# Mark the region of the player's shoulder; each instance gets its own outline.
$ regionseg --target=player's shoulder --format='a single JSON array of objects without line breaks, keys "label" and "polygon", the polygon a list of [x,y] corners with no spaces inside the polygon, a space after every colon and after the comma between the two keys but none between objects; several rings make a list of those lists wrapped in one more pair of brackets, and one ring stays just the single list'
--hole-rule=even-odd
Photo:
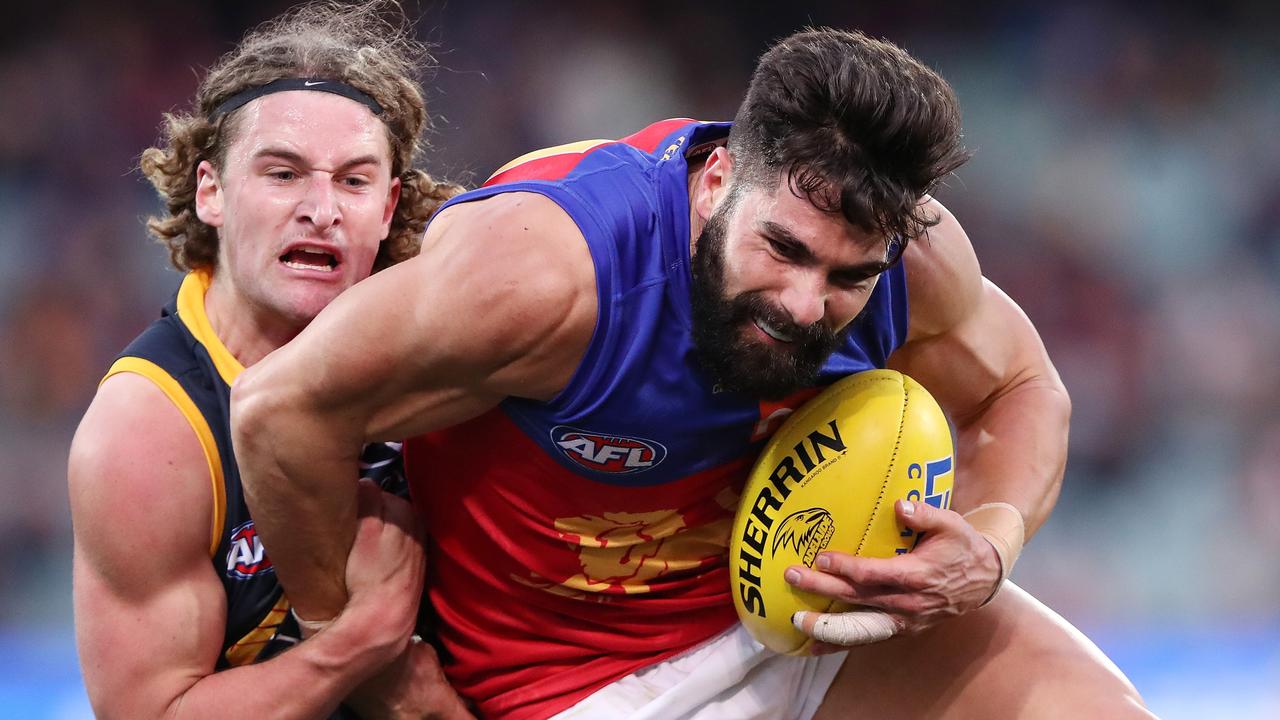
[{"label": "player's shoulder", "polygon": [[[590,139],[543,148],[520,156],[501,166],[484,183],[485,188],[533,181],[553,183],[561,181],[578,182],[596,180],[607,182],[613,173],[648,172],[657,164],[689,150],[687,140],[702,128],[715,126],[727,134],[727,123],[703,123],[687,118],[673,118],[653,123],[629,135],[616,139]],[[600,170],[613,171],[602,175]]]},{"label": "player's shoulder", "polygon": [[953,214],[934,198],[928,197],[921,204],[922,211],[936,223],[910,242],[903,256],[909,299],[909,338],[914,339],[939,334],[960,323],[976,306],[982,293],[983,281],[980,267],[969,237]]},{"label": "player's shoulder", "polygon": [[502,296],[549,302],[562,301],[586,288],[592,288],[594,281],[593,264],[581,230],[571,215],[551,197],[534,192],[515,191],[496,194],[476,201],[449,206],[430,227],[424,245],[424,256],[447,252],[466,266],[474,282],[501,281]]},{"label": "player's shoulder", "polygon": [[452,203],[437,214],[430,227],[434,228],[439,226],[446,230],[463,223],[470,229],[485,229],[489,235],[523,235],[530,232],[540,232],[546,223],[553,223],[567,216],[557,203],[545,194],[516,187],[509,190],[484,195],[473,200]]},{"label": "player's shoulder", "polygon": [[403,263],[405,293],[427,285],[446,288],[452,296],[464,298],[475,311],[467,324],[469,339],[453,348],[471,347],[480,355],[470,358],[473,367],[512,366],[523,370],[507,373],[521,382],[502,385],[505,394],[543,392],[515,386],[537,382],[530,378],[558,377],[560,364],[577,363],[575,352],[589,340],[598,315],[595,267],[583,233],[565,209],[546,196],[531,192],[508,192],[447,208],[429,228],[420,255]]},{"label": "player's shoulder", "polygon": [[210,467],[198,437],[178,404],[152,379],[136,373],[124,372],[111,375],[101,384],[73,438],[68,460],[68,486],[77,542],[82,552],[117,569],[123,575],[133,577],[124,561],[142,547],[156,550],[151,570],[164,566],[162,554],[184,557],[208,550],[213,497]]},{"label": "player's shoulder", "polygon": [[121,372],[110,376],[100,385],[72,440],[69,467],[73,489],[102,493],[156,493],[155,503],[177,504],[184,494],[184,483],[178,481],[185,476],[205,477],[203,489],[207,490],[209,469],[198,433],[193,430],[187,409],[153,379],[134,372]]}]

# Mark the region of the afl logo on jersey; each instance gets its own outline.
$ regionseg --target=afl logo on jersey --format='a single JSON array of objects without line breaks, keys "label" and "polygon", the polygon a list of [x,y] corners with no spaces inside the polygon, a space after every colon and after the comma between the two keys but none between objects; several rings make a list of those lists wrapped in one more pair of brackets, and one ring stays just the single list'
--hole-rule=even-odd
[{"label": "afl logo on jersey", "polygon": [[551,440],[567,457],[580,466],[594,471],[613,474],[622,474],[642,472],[655,467],[666,457],[667,449],[658,442],[631,437],[597,433],[566,426],[557,426],[551,429]]},{"label": "afl logo on jersey", "polygon": [[227,576],[231,578],[249,579],[257,575],[273,572],[272,563],[265,553],[263,545],[257,533],[252,519],[235,529],[230,537],[226,566]]}]

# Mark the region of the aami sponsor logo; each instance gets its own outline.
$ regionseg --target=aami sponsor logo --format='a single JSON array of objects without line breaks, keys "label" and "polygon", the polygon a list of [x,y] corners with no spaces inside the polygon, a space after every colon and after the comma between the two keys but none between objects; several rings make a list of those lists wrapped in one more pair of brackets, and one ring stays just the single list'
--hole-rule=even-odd
[{"label": "aami sponsor logo", "polygon": [[556,426],[551,431],[552,442],[569,458],[579,465],[594,471],[615,474],[643,472],[659,464],[667,454],[666,448],[659,443],[638,438],[593,432],[566,426]]},{"label": "aami sponsor logo", "polygon": [[233,531],[230,541],[226,561],[227,576],[233,578],[248,579],[261,574],[273,572],[272,563],[265,553],[263,545],[257,533],[252,520],[239,526]]}]

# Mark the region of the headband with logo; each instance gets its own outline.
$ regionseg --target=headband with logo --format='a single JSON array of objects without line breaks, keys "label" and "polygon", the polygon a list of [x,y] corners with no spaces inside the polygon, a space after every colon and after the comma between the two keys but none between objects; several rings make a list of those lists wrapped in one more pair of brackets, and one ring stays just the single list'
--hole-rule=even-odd
[{"label": "headband with logo", "polygon": [[326,92],[342,96],[365,105],[375,114],[382,114],[383,108],[372,97],[350,85],[340,81],[310,78],[282,78],[263,85],[250,87],[231,96],[218,105],[209,116],[209,121],[215,121],[222,116],[229,113],[258,98],[269,94],[286,91],[303,90]]}]

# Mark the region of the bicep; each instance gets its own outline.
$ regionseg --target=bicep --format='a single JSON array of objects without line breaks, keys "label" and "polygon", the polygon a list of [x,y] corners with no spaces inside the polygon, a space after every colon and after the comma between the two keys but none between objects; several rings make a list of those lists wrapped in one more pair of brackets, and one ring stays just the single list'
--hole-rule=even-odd
[{"label": "bicep", "polygon": [[1035,327],[1015,302],[982,275],[970,241],[956,221],[939,203],[929,200],[932,209],[941,214],[940,221],[926,236],[913,242],[905,255],[910,312],[908,341],[889,358],[889,365],[924,384],[958,423],[975,416],[1007,389],[1041,378],[1056,384],[1057,378]]},{"label": "bicep", "polygon": [[1021,309],[995,285],[984,279],[978,298],[974,299],[971,310],[945,331],[911,340],[891,356],[889,366],[920,381],[957,422],[963,423],[979,413],[1004,391],[1039,376],[1050,375],[1056,380],[1039,336]]},{"label": "bicep", "polygon": [[78,430],[69,460],[69,487],[75,538],[73,583],[77,641],[86,687],[98,714],[108,717],[158,717],[197,680],[213,672],[225,627],[225,597],[208,555],[210,504],[209,474],[199,442],[176,408],[147,379],[122,374],[105,383]]},{"label": "bicep", "polygon": [[[123,587],[133,573],[114,572],[77,551],[73,570],[77,643],[85,684],[96,712],[102,717],[158,717],[200,679],[214,672],[225,616],[225,604],[219,583],[207,560],[199,571],[154,571],[144,586]],[[145,563],[147,559],[134,557],[135,562]]]}]

